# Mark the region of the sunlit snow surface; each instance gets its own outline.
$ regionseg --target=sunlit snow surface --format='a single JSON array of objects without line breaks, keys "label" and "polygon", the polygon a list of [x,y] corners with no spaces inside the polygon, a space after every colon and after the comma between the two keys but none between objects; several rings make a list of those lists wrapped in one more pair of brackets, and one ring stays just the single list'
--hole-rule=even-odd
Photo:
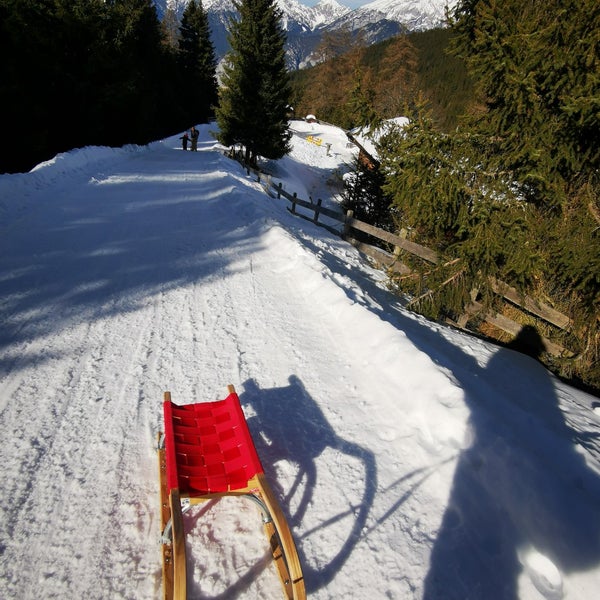
[{"label": "sunlit snow surface", "polygon": [[[368,267],[348,243],[285,210],[288,202],[268,196],[253,176],[222,155],[206,125],[202,127],[198,153],[182,152],[177,135],[145,147],[87,148],[63,154],[26,174],[0,176],[0,598],[24,600],[43,598],[130,599],[159,598],[161,583],[155,438],[161,426],[161,399],[167,389],[178,404],[223,398],[228,383],[236,385],[266,472],[294,530],[310,598],[547,599],[591,600],[600,588],[599,400],[560,383],[534,360],[409,314],[385,288],[384,275]],[[255,505],[229,498],[187,513],[190,598],[281,598],[281,592]],[[341,178],[355,154],[342,131],[325,125],[295,122],[291,156],[264,164],[288,190],[335,207]]]}]

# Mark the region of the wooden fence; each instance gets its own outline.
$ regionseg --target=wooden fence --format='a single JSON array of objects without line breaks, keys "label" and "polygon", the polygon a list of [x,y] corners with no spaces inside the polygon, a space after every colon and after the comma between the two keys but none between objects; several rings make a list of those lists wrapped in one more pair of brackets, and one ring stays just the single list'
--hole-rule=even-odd
[{"label": "wooden fence", "polygon": [[[373,259],[390,273],[405,275],[414,272],[398,258],[402,250],[430,263],[436,264],[440,261],[437,253],[433,250],[397,235],[378,228],[354,218],[352,211],[342,212],[323,207],[320,198],[315,202],[298,198],[296,193],[291,194],[284,190],[281,183],[274,184],[270,175],[244,164],[242,155],[231,153],[227,155],[239,161],[249,174],[255,175],[267,193],[274,198],[284,198],[290,202],[288,209],[291,213],[314,223],[341,237],[356,247],[359,251]],[[506,301],[521,310],[563,331],[569,331],[572,324],[571,319],[548,305],[529,296],[523,296],[513,287],[504,282],[495,279],[490,282],[493,291]],[[483,306],[475,300],[476,294],[472,294],[473,300],[465,309],[464,313],[455,321],[447,319],[448,323],[465,330],[470,319],[475,316],[499,329],[512,335],[517,335],[523,326],[502,314],[495,312],[485,312]],[[375,246],[359,241],[352,235],[353,231],[360,231],[394,246],[394,253],[389,253]],[[572,357],[574,353],[546,337],[542,337],[547,352],[553,356]],[[323,216],[338,224],[324,223]],[[306,210],[299,213],[298,207]]]}]

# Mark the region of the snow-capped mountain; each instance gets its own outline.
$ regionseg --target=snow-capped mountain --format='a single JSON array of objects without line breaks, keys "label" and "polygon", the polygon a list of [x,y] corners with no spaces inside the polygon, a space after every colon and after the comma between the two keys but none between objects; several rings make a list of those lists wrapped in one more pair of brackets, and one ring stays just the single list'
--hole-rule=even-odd
[{"label": "snow-capped mountain", "polygon": [[156,8],[158,15],[161,21],[168,8],[169,9],[173,10],[177,15],[180,18],[189,0],[154,0],[154,4]]},{"label": "snow-capped mountain", "polygon": [[[349,8],[340,4],[334,0],[320,0],[314,7],[303,7],[308,8],[310,16],[312,20],[312,30],[329,24],[352,11]],[[278,0],[281,2],[285,2],[285,0]]]},{"label": "snow-capped mountain", "polygon": [[[457,0],[376,0],[346,13],[322,27],[322,31],[330,32],[341,29],[347,29],[361,34],[364,43],[370,45],[402,33],[413,31],[421,31],[443,26],[446,19],[446,11],[452,9],[456,4]],[[300,66],[304,66],[314,62],[311,55],[307,54]]]},{"label": "snow-capped mountain", "polygon": [[[444,24],[446,7],[452,8],[456,4],[456,0],[376,0],[358,8],[351,12],[352,23],[375,23],[383,19],[400,23],[406,30],[415,31],[431,29]],[[343,23],[344,16],[331,25]]]},{"label": "snow-capped mountain", "polygon": [[[352,10],[340,4],[335,0],[320,0],[315,6],[309,7],[295,0],[277,0],[277,4],[283,13],[283,23],[284,29],[295,28],[299,25],[309,31],[313,30],[321,26],[330,24]],[[189,0],[153,0],[161,20],[167,10],[171,8],[180,18]],[[202,3],[205,10],[209,13],[222,13],[226,14],[235,12],[234,0],[203,0]]]},{"label": "snow-capped mountain", "polygon": [[[334,0],[321,0],[313,7],[306,6],[297,0],[276,0],[282,12],[282,26],[286,32],[289,64],[291,68],[299,68],[312,62],[310,57],[321,38],[324,32],[346,28],[352,31],[360,31],[366,43],[372,44],[403,32],[428,29],[442,25],[444,21],[446,6],[454,6],[457,0],[377,0],[353,10]],[[207,11],[216,55],[220,60],[229,49],[227,37],[228,22],[237,14],[233,0],[203,0],[203,6]],[[180,18],[188,0],[154,0],[158,14],[162,18],[167,9],[172,9]]]},{"label": "snow-capped mountain", "polygon": [[[282,24],[285,31],[300,29],[307,31],[311,31],[321,26],[330,24],[352,10],[347,7],[343,6],[335,0],[322,0],[312,8],[294,0],[277,0],[277,4],[282,12]],[[204,0],[203,5],[209,14],[214,13],[224,13],[228,14],[235,11],[234,0]],[[182,0],[173,0],[177,3]]]}]

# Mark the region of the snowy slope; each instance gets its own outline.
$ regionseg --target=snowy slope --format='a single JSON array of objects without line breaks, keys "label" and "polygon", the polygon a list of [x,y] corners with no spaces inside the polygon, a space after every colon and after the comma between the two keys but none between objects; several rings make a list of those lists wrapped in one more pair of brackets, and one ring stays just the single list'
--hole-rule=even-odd
[{"label": "snowy slope", "polygon": [[[223,398],[228,382],[237,386],[262,461],[292,525],[302,560],[310,598],[592,599],[600,587],[600,402],[559,382],[533,360],[411,315],[386,290],[382,275],[365,266],[353,248],[316,226],[289,214],[282,200],[272,199],[237,165],[222,156],[204,125],[197,153],[181,152],[177,136],[144,147],[88,148],[61,155],[26,174],[0,176],[0,598],[26,600],[42,598],[147,599],[161,595],[155,436],[161,425],[161,393],[169,389],[177,403]],[[256,507],[243,501],[223,500],[186,514],[191,598],[280,598],[279,584],[267,554]],[[351,154],[341,131],[326,126],[295,123],[292,155],[269,166],[291,191],[327,198]],[[308,139],[309,134],[332,144],[330,156]]]}]

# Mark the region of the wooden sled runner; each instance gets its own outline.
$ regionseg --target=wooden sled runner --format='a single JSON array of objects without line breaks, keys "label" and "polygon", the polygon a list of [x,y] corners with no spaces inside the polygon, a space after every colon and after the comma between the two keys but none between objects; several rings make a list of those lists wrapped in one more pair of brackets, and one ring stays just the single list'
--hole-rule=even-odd
[{"label": "wooden sled runner", "polygon": [[163,599],[168,600],[186,600],[186,551],[183,512],[192,506],[210,499],[230,495],[247,496],[258,504],[263,515],[264,527],[286,599],[300,600],[306,598],[304,581],[296,548],[286,519],[266,479],[234,387],[230,384],[226,400],[180,406],[173,403],[169,392],[164,394],[164,433],[159,434],[158,454],[160,482],[163,579]]}]

